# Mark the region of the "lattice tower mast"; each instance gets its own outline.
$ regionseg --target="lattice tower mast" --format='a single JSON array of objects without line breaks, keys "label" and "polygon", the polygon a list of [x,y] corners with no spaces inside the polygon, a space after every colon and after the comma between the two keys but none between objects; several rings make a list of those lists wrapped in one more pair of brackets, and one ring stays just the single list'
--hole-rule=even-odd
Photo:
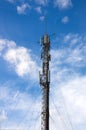
[{"label": "lattice tower mast", "polygon": [[40,84],[42,88],[42,105],[41,120],[41,130],[49,130],[49,96],[50,82],[50,73],[49,66],[49,62],[51,58],[50,53],[50,38],[48,34],[45,34],[41,39],[40,43],[41,43],[42,50],[41,51],[42,66],[42,72],[40,74]]}]

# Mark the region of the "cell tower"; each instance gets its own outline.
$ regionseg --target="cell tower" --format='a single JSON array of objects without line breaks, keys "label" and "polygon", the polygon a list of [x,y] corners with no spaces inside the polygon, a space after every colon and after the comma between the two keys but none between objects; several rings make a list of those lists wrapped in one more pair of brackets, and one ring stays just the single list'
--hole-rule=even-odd
[{"label": "cell tower", "polygon": [[40,42],[42,49],[41,53],[42,65],[42,72],[38,75],[40,75],[40,85],[42,88],[42,105],[41,120],[41,130],[49,130],[49,96],[50,82],[50,75],[49,66],[49,62],[51,58],[50,53],[50,38],[48,34],[46,34],[41,38]]}]

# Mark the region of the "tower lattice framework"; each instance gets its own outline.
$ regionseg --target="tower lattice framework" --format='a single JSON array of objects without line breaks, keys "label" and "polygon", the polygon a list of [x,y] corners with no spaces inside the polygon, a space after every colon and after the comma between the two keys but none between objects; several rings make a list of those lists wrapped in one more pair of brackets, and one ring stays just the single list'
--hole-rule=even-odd
[{"label": "tower lattice framework", "polygon": [[41,51],[42,66],[42,72],[40,74],[40,84],[42,88],[42,105],[41,120],[41,130],[49,130],[49,96],[50,82],[50,73],[49,66],[49,62],[51,58],[50,53],[50,36],[49,38],[48,34],[45,34],[41,39],[40,43],[41,43],[42,50]]}]

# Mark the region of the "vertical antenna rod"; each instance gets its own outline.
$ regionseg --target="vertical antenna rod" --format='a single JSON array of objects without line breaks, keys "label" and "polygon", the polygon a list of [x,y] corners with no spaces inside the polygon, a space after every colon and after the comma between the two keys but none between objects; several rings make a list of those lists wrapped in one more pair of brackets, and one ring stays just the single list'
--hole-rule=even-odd
[{"label": "vertical antenna rod", "polygon": [[50,54],[50,36],[49,38],[48,34],[45,34],[41,39],[40,43],[41,43],[42,50],[41,52],[42,66],[42,71],[43,72],[39,73],[40,79],[40,85],[42,88],[42,105],[41,120],[41,130],[49,130],[49,95],[50,81],[50,75],[49,66],[49,62],[51,58],[49,57],[51,57]]},{"label": "vertical antenna rod", "polygon": [[46,11],[45,18],[45,33],[47,33],[48,29],[47,25],[48,19],[48,13]]}]

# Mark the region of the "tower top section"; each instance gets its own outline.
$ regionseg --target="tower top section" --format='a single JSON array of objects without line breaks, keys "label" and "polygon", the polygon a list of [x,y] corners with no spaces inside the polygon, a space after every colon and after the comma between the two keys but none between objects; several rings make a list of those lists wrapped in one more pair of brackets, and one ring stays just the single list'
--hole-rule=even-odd
[{"label": "tower top section", "polygon": [[50,38],[48,34],[45,34],[41,37],[40,42],[41,45],[46,45],[50,44]]}]

